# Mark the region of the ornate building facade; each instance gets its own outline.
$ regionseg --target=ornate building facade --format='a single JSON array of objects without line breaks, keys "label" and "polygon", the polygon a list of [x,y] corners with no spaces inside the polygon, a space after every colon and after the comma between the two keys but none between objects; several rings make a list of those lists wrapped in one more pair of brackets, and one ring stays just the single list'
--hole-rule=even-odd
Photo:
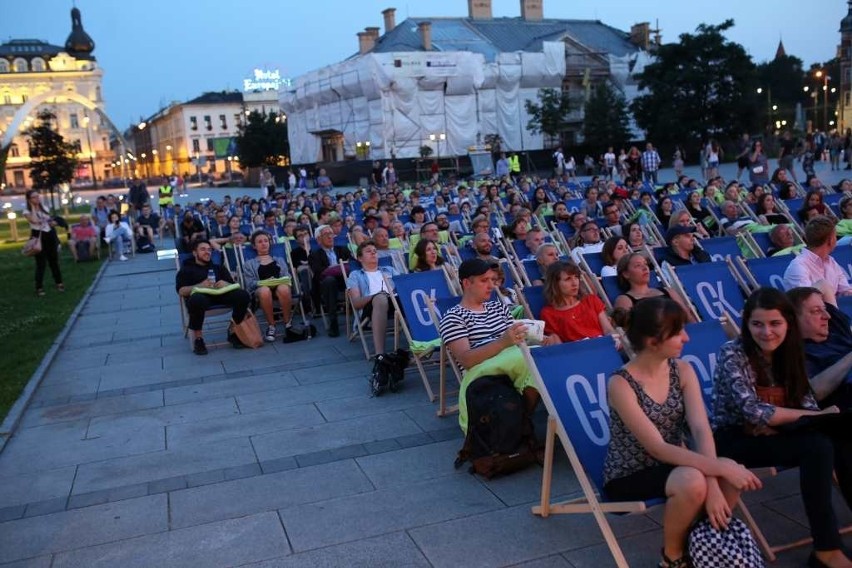
[{"label": "ornate building facade", "polygon": [[30,187],[28,141],[23,132],[35,121],[38,112],[44,108],[50,109],[57,117],[56,126],[65,140],[77,146],[79,163],[74,184],[85,186],[99,183],[113,175],[111,163],[113,158],[109,143],[111,124],[105,114],[102,87],[103,72],[99,67],[93,53],[96,44],[83,28],[80,11],[75,7],[71,12],[72,29],[63,47],[33,39],[14,39],[0,45],[0,149],[6,148],[7,158],[0,186],[15,188]]}]

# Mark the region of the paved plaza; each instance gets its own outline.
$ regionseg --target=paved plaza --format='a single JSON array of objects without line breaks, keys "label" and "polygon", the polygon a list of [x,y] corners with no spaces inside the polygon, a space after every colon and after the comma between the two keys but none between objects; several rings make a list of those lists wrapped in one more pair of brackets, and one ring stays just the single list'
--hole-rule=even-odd
[{"label": "paved plaza", "polygon": [[[410,372],[401,392],[370,399],[367,378],[371,369],[359,344],[322,336],[297,344],[267,344],[257,351],[217,347],[206,358],[193,355],[183,335],[174,284],[174,260],[139,254],[126,263],[108,262],[57,344],[40,383],[0,456],[0,566],[20,568],[111,567],[464,566],[601,567],[613,564],[591,514],[537,518],[529,512],[540,493],[540,467],[489,482],[452,467],[462,440],[455,417],[438,418],[415,372]],[[808,535],[798,491],[798,472],[792,469],[766,481],[764,489],[745,498],[770,541],[792,540]],[[655,566],[661,543],[661,508],[646,515],[609,516],[631,566]],[[580,495],[580,488],[560,451],[553,484],[556,499]],[[810,549],[806,547],[782,554],[775,566],[803,566]],[[852,516],[838,496],[837,509],[844,524],[852,523]],[[538,432],[543,435],[544,414],[538,412]],[[223,338],[208,334],[208,342]]]}]

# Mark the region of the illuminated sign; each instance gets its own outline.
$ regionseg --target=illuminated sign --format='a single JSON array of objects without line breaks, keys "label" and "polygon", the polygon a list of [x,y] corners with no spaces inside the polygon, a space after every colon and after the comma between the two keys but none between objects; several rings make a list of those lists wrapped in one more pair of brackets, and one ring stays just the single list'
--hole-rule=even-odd
[{"label": "illuminated sign", "polygon": [[279,70],[272,70],[254,69],[253,73],[253,77],[243,79],[244,91],[277,90],[282,86],[289,87],[291,84],[291,80],[286,78],[282,78]]}]

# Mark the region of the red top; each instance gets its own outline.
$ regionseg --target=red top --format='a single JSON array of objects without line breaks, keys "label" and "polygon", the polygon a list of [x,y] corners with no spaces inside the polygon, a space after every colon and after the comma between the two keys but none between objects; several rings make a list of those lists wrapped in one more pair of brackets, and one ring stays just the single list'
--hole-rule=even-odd
[{"label": "red top", "polygon": [[98,233],[98,228],[94,224],[90,223],[88,226],[76,225],[71,227],[72,238],[79,241],[97,237]]},{"label": "red top", "polygon": [[596,296],[591,294],[583,297],[579,303],[568,309],[557,309],[549,305],[544,306],[541,311],[540,317],[545,323],[545,334],[550,335],[555,333],[563,342],[574,341],[582,339],[603,336],[603,330],[600,323],[599,314],[605,311],[605,307],[602,301]]}]

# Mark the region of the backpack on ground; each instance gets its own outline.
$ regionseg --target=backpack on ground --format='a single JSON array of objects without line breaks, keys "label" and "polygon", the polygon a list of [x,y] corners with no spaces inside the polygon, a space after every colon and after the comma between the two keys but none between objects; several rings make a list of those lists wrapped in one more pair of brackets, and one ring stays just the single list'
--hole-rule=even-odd
[{"label": "backpack on ground", "polygon": [[409,363],[411,355],[406,349],[398,349],[395,351],[379,355],[374,358],[374,364],[370,380],[371,395],[375,397],[380,396],[387,390],[395,393],[398,389],[398,385],[404,378],[404,372]]},{"label": "backpack on ground", "polygon": [[471,462],[470,473],[477,473],[489,479],[499,475],[506,475],[525,468],[534,463],[542,464],[542,451],[537,443],[531,418],[527,412],[524,398],[515,388],[510,377],[503,375],[479,377],[467,387],[466,396],[468,415],[468,429],[464,444],[455,462],[456,469],[467,461]]},{"label": "backpack on ground", "polygon": [[155,248],[153,244],[147,236],[142,235],[136,237],[136,247],[138,253],[151,253],[155,251]]},{"label": "backpack on ground", "polygon": [[690,559],[694,568],[765,568],[765,562],[751,532],[743,521],[733,518],[729,523],[727,528],[721,531],[715,530],[707,519],[698,522],[691,531],[688,538],[688,550]]}]

